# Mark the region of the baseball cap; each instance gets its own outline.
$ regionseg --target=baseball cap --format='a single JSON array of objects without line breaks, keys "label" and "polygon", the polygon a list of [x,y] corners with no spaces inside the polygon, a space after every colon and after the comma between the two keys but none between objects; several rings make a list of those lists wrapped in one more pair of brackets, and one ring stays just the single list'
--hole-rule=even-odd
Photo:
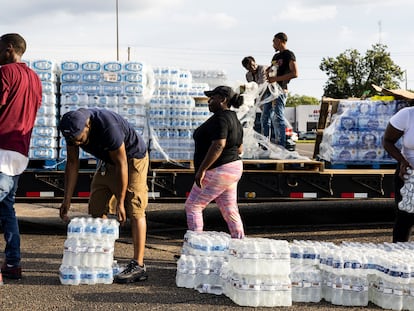
[{"label": "baseball cap", "polygon": [[86,125],[86,121],[87,121],[91,114],[88,110],[84,108],[79,109],[74,111],[70,111],[64,114],[61,119],[58,126],[59,129],[62,133],[64,137],[70,139],[75,137],[81,134],[84,129]]},{"label": "baseball cap", "polygon": [[208,91],[204,91],[204,94],[208,97],[210,97],[217,94],[221,95],[227,98],[229,98],[233,97],[235,93],[234,92],[231,87],[225,86],[218,86],[212,90]]}]

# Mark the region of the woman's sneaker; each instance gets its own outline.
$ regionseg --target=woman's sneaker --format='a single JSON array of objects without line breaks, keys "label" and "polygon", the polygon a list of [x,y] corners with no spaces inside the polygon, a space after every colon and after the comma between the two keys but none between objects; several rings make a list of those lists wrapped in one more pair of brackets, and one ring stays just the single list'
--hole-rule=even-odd
[{"label": "woman's sneaker", "polygon": [[146,272],[146,268],[145,263],[143,266],[139,266],[136,260],[131,260],[124,270],[118,274],[114,277],[114,282],[119,283],[129,283],[147,280],[148,276]]},{"label": "woman's sneaker", "polygon": [[1,272],[3,277],[5,278],[12,279],[21,279],[22,277],[22,270],[20,265],[16,266],[10,265],[6,263],[4,263],[1,268]]}]

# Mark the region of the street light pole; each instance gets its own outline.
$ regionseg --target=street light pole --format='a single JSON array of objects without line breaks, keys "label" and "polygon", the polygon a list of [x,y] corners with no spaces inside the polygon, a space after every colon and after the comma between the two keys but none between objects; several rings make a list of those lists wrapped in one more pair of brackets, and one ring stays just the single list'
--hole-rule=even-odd
[{"label": "street light pole", "polygon": [[407,70],[403,71],[405,72],[405,90],[409,89],[407,87]]},{"label": "street light pole", "polygon": [[116,41],[117,57],[117,61],[119,61],[119,35],[118,18],[118,0],[116,0]]}]

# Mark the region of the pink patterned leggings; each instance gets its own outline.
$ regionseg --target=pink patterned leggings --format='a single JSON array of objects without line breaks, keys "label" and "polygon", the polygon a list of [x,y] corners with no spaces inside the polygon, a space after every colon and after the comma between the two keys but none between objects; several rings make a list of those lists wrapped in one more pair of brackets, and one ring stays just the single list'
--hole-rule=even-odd
[{"label": "pink patterned leggings", "polygon": [[200,188],[194,183],[190,193],[185,203],[185,206],[188,229],[194,231],[203,231],[203,211],[214,199],[222,215],[228,226],[232,238],[238,238],[240,239],[244,237],[244,230],[237,203],[237,184],[241,177],[243,169],[243,164],[241,160],[228,163],[207,171],[203,183],[203,188]]}]

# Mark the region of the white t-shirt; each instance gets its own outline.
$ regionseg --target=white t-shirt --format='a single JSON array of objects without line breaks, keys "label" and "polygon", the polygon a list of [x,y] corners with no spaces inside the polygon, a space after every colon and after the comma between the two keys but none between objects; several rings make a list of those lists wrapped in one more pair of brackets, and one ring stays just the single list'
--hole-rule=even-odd
[{"label": "white t-shirt", "polygon": [[7,175],[12,176],[20,175],[26,168],[28,164],[29,160],[26,156],[23,155],[18,152],[9,150],[5,150],[0,148],[0,172]]},{"label": "white t-shirt", "polygon": [[414,166],[414,107],[407,107],[400,110],[394,115],[390,119],[390,124],[395,128],[403,132],[402,141],[402,148],[401,152],[413,168]]}]

